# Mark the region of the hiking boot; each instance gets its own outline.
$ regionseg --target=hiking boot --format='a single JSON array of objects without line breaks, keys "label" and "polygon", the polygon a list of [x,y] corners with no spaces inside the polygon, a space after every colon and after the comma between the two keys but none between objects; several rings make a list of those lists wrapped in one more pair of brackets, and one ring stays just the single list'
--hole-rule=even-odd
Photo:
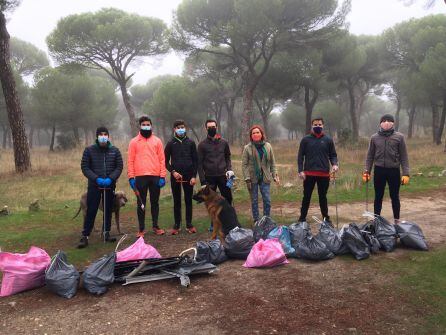
[{"label": "hiking boot", "polygon": [[186,230],[189,234],[193,234],[198,232],[197,231],[195,227],[193,226],[186,228]]},{"label": "hiking boot", "polygon": [[169,235],[175,235],[179,234],[180,230],[180,228],[173,227],[175,228],[171,229],[169,233],[171,234]]},{"label": "hiking boot", "polygon": [[165,234],[165,230],[161,229],[157,226],[156,226],[152,228],[153,232],[157,235],[163,235]]},{"label": "hiking boot", "polygon": [[88,246],[88,236],[82,236],[78,245],[77,248],[80,249],[84,248]]},{"label": "hiking boot", "polygon": [[116,242],[116,238],[112,237],[110,237],[110,233],[109,232],[105,232],[104,235],[104,241],[107,242],[113,243]]},{"label": "hiking boot", "polygon": [[136,236],[137,238],[142,237],[144,238],[145,232],[146,231],[141,231],[137,233]]}]

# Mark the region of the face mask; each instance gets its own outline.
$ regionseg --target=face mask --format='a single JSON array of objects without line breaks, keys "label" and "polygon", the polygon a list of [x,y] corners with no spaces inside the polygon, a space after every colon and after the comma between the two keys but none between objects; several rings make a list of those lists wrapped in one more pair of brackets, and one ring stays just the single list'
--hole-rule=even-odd
[{"label": "face mask", "polygon": [[102,143],[107,143],[108,141],[108,136],[100,135],[98,137],[98,142],[104,144]]},{"label": "face mask", "polygon": [[186,133],[186,129],[184,128],[179,128],[181,129],[176,129],[175,131],[176,135],[180,136],[178,137],[183,137]]},{"label": "face mask", "polygon": [[151,126],[141,126],[141,128],[140,126],[141,130],[151,130]]},{"label": "face mask", "polygon": [[316,134],[321,134],[323,129],[323,127],[317,126],[313,127],[312,128],[313,132]]},{"label": "face mask", "polygon": [[207,132],[208,136],[213,137],[216,135],[217,131],[217,129],[213,127],[209,128],[208,127]]},{"label": "face mask", "polygon": [[[142,129],[141,127],[140,132],[140,134],[145,138],[147,138],[151,136],[152,132],[152,130],[151,129]],[[150,128],[150,126],[148,127]]]},{"label": "face mask", "polygon": [[253,141],[256,142],[260,142],[262,138],[262,134],[254,134],[251,136]]}]

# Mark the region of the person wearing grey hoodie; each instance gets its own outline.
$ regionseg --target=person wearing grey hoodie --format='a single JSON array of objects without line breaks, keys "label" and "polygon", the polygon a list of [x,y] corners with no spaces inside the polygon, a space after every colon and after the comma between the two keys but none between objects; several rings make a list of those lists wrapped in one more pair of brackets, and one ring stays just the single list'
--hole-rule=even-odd
[{"label": "person wearing grey hoodie", "polygon": [[[409,182],[409,163],[407,150],[404,135],[394,130],[394,119],[392,115],[386,114],[381,117],[379,131],[371,137],[369,146],[365,162],[365,167],[362,177],[364,182],[369,182],[371,178],[370,175],[374,164],[374,187],[375,191],[374,212],[377,216],[381,214],[383,197],[384,195],[386,184],[388,184],[392,205],[393,214],[395,223],[398,223],[400,218],[400,196],[399,198],[400,185],[407,185]],[[402,170],[402,178],[400,171],[400,166]]]}]

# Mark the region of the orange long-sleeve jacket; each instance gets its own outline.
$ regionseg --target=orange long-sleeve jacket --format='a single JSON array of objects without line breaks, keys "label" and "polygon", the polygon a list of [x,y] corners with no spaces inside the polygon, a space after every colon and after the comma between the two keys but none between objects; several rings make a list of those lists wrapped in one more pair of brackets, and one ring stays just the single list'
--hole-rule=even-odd
[{"label": "orange long-sleeve jacket", "polygon": [[146,138],[139,134],[130,141],[128,149],[128,178],[133,178],[136,176],[147,176],[145,175],[165,177],[166,175],[164,148],[161,139],[152,134],[149,138]]}]

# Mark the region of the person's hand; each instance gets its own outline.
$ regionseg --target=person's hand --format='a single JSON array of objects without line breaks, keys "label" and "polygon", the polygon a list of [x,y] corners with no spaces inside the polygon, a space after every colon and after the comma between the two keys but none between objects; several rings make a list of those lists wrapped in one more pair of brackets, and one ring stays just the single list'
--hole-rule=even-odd
[{"label": "person's hand", "polygon": [[303,180],[307,179],[306,178],[306,176],[304,172],[300,172],[299,174],[299,178]]},{"label": "person's hand", "polygon": [[363,172],[362,177],[362,179],[364,183],[368,183],[370,181],[371,177],[369,172],[368,171],[364,171],[366,172]]},{"label": "person's hand", "polygon": [[108,177],[104,179],[104,186],[107,187],[111,185],[112,183],[112,179]]},{"label": "person's hand", "polygon": [[163,188],[165,185],[166,184],[165,179],[164,177],[160,177],[158,184],[159,188]]},{"label": "person's hand", "polygon": [[226,173],[226,178],[229,179],[235,177],[235,175],[233,171],[232,170],[228,170]]},{"label": "person's hand", "polygon": [[97,178],[96,180],[96,184],[100,187],[104,187],[105,186],[104,182],[105,184],[105,179],[103,178]]},{"label": "person's hand", "polygon": [[248,191],[251,192],[252,188],[252,183],[250,179],[247,179],[245,180]]},{"label": "person's hand", "polygon": [[332,172],[335,173],[339,171],[339,166],[337,165],[333,165],[332,168]]},{"label": "person's hand", "polygon": [[276,175],[273,179],[275,183],[280,184],[280,179],[278,175]]},{"label": "person's hand", "polygon": [[177,180],[181,180],[182,179],[182,175],[179,173],[175,171],[172,173],[173,177]]},{"label": "person's hand", "polygon": [[135,178],[130,178],[129,180],[129,184],[132,189],[134,190],[136,189],[136,185]]},{"label": "person's hand", "polygon": [[191,178],[189,183],[190,183],[191,186],[194,186],[196,183],[196,178]]},{"label": "person's hand", "polygon": [[409,184],[410,177],[408,176],[402,176],[401,181],[401,185],[405,185]]}]

